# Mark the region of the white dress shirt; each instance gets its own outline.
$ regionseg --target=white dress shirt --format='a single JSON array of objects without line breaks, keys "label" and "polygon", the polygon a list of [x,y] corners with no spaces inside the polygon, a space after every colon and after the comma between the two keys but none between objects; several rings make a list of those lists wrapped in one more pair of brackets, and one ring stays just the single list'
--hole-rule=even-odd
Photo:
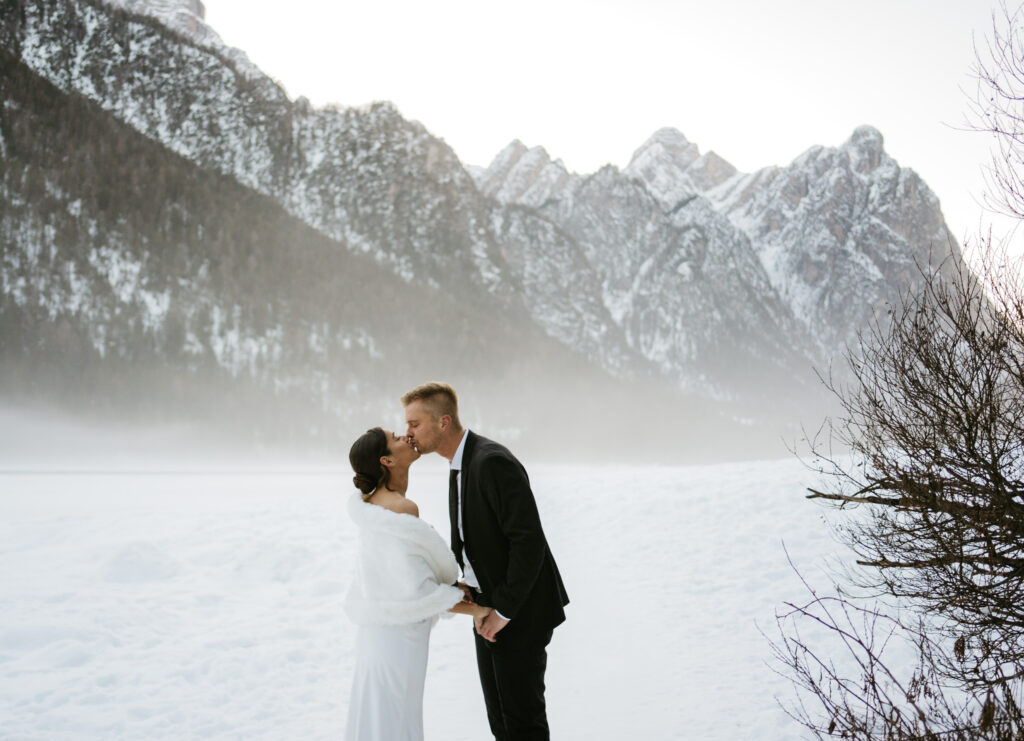
[{"label": "white dress shirt", "polygon": [[[480,583],[473,569],[466,552],[462,515],[462,461],[469,428],[464,431],[459,445],[451,461],[451,469],[457,471],[456,477],[458,494],[457,501],[457,521],[459,536],[463,543],[463,574],[465,583],[475,589],[480,590]],[[496,610],[494,611],[503,619],[508,619]]]}]

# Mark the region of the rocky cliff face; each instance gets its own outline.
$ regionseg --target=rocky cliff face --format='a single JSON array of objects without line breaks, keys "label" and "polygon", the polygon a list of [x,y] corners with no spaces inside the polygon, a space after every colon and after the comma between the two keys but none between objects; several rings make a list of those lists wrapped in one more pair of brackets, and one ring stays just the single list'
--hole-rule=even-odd
[{"label": "rocky cliff face", "polygon": [[200,0],[106,0],[109,4],[135,13],[149,16],[156,19],[169,28],[184,35],[202,45],[227,53],[238,52],[240,60],[245,54],[226,46],[216,32],[205,23],[205,8]]},{"label": "rocky cliff face", "polygon": [[[577,242],[601,281],[603,303],[625,332],[628,345],[668,373],[727,394],[749,383],[786,385],[786,378],[807,381],[812,367],[825,368],[855,342],[857,333],[920,280],[918,269],[960,254],[945,225],[936,198],[913,171],[902,168],[884,152],[881,135],[870,127],[860,127],[841,148],[814,147],[786,168],[772,167],[748,175],[741,173],[712,152],[702,153],[677,130],[661,129],[639,148],[623,172],[609,166],[588,177],[568,172],[543,151],[514,142],[474,176],[483,191],[502,202],[532,207],[558,225]],[[756,380],[737,369],[758,367]]]},{"label": "rocky cliff face", "polygon": [[517,140],[508,145],[494,160],[488,168],[476,171],[475,178],[482,191],[502,203],[514,203],[536,209],[543,205],[548,199],[564,192],[574,190],[582,178],[567,171],[560,161],[552,161],[543,146],[530,149]]},{"label": "rocky cliff face", "polygon": [[959,248],[944,222],[938,199],[914,171],[902,167],[884,152],[882,135],[871,126],[859,127],[846,142],[838,148],[812,147],[787,167],[766,168],[750,175],[736,176],[707,194],[713,205],[748,235],[775,289],[816,341],[821,358],[833,357],[856,338],[856,333],[919,281],[919,267],[937,266],[948,258],[959,259]]},{"label": "rocky cliff face", "polygon": [[635,152],[624,172],[628,176],[643,182],[665,211],[669,211],[684,200],[703,193],[729,179],[737,172],[735,168],[712,151],[701,154],[697,146],[689,142],[677,129],[665,128],[657,132]]}]

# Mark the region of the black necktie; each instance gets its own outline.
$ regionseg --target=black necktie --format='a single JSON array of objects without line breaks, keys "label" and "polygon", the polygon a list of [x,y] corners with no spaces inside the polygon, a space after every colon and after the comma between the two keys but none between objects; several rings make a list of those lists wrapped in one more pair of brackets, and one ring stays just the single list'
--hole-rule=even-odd
[{"label": "black necktie", "polygon": [[458,519],[459,515],[458,498],[458,481],[459,469],[451,469],[449,483],[449,509],[451,529],[451,538],[452,548],[461,567],[462,564],[462,552],[463,546],[461,538],[459,534]]}]

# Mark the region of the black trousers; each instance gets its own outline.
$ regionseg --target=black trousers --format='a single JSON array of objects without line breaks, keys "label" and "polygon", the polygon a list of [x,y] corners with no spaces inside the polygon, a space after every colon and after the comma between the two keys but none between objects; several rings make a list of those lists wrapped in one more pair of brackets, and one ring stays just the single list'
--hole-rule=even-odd
[{"label": "black trousers", "polygon": [[550,735],[546,714],[544,678],[547,660],[546,648],[552,638],[552,630],[528,631],[529,626],[513,621],[497,634],[497,643],[490,643],[474,632],[478,667],[490,727],[496,741],[549,741]]}]

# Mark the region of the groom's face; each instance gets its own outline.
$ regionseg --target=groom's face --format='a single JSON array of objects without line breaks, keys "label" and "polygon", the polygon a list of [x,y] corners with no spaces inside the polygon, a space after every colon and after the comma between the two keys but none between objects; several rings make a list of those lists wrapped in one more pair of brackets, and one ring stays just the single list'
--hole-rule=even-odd
[{"label": "groom's face", "polygon": [[420,400],[414,400],[405,408],[408,437],[412,440],[417,450],[422,454],[435,452],[441,437],[441,429],[440,422],[434,419],[430,412],[425,408]]}]

